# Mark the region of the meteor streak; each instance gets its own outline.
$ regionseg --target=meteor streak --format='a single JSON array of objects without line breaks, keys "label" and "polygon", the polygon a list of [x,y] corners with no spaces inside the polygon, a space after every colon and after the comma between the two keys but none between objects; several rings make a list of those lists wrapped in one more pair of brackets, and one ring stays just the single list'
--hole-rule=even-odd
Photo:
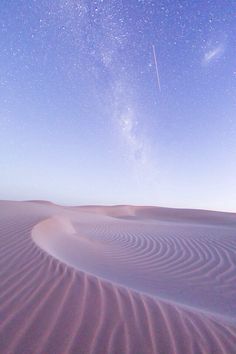
[{"label": "meteor streak", "polygon": [[156,73],[158,88],[161,93],[161,89],[160,78],[158,69],[157,60],[155,46],[153,45],[152,44],[153,54],[155,65]]}]

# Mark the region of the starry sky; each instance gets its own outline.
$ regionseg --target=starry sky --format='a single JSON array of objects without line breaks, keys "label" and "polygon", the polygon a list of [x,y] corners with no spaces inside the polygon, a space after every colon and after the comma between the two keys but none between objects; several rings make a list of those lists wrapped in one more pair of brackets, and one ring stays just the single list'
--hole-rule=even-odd
[{"label": "starry sky", "polygon": [[62,204],[134,204],[236,211],[236,2],[232,0],[118,0],[0,0],[0,199],[46,199]]}]

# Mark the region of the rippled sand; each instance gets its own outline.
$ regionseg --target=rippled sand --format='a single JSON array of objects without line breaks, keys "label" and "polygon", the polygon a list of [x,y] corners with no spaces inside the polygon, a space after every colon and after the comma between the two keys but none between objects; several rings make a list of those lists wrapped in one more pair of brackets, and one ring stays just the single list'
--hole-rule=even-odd
[{"label": "rippled sand", "polygon": [[67,208],[44,202],[4,202],[0,203],[0,243],[1,247],[0,268],[0,353],[69,353],[134,354],[157,353],[163,354],[236,353],[236,214],[148,207],[119,206],[115,207],[81,207]]}]

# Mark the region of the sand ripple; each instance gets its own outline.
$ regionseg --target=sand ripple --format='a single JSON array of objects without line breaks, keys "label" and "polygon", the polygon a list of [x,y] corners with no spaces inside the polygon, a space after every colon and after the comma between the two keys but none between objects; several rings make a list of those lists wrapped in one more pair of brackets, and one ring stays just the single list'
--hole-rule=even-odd
[{"label": "sand ripple", "polygon": [[168,220],[162,215],[138,211],[129,208],[128,219],[126,210],[121,209],[124,215],[93,210],[73,210],[40,203],[20,203],[0,202],[0,243],[1,247],[0,268],[0,352],[5,354],[22,353],[100,353],[135,354],[156,353],[165,354],[236,353],[236,295],[236,250],[235,225],[227,218],[200,219],[186,218],[178,215]]}]

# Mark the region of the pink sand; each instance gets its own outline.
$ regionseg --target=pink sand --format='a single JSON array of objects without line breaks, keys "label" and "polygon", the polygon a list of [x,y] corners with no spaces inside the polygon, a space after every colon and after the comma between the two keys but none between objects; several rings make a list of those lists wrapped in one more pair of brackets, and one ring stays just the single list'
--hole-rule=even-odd
[{"label": "pink sand", "polygon": [[236,214],[216,212],[128,206],[104,207],[89,206],[68,208],[38,201],[26,202],[10,202],[2,201],[0,207],[0,353],[8,354],[21,353],[60,353],[139,354],[154,353],[165,354],[236,353]]}]

